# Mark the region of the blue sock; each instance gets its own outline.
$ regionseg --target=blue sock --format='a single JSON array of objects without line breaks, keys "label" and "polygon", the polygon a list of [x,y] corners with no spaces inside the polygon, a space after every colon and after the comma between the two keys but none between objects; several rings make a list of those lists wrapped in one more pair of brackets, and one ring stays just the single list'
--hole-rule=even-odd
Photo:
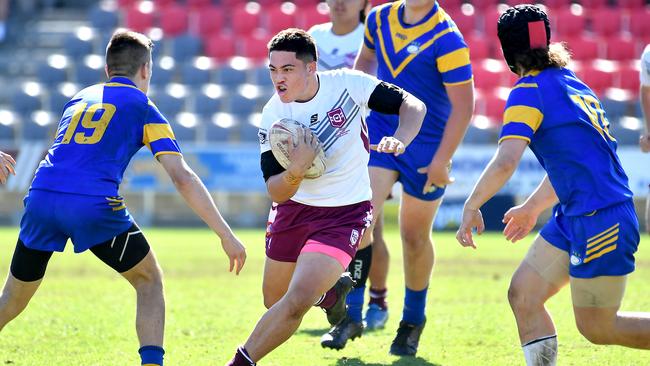
[{"label": "blue sock", "polygon": [[405,287],[405,296],[402,320],[410,324],[419,325],[424,322],[426,299],[428,288],[420,291],[415,291]]},{"label": "blue sock", "polygon": [[365,290],[365,286],[361,286],[363,287],[353,288],[347,296],[346,301],[348,308],[347,313],[351,320],[355,322],[362,322],[362,312],[364,300]]},{"label": "blue sock", "polygon": [[165,352],[163,348],[158,346],[148,345],[149,346],[144,346],[139,349],[139,353],[141,358],[141,364],[151,366],[163,366],[163,356]]}]

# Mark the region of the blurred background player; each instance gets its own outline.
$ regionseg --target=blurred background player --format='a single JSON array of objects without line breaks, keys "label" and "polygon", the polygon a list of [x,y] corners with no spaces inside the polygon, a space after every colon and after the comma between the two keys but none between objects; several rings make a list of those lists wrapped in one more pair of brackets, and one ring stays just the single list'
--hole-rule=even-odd
[{"label": "blurred background player", "polygon": [[0,152],[0,183],[5,184],[7,181],[9,174],[15,175],[15,167],[16,163],[12,156],[1,151]]},{"label": "blurred background player", "polygon": [[[330,22],[316,25],[309,30],[316,43],[319,57],[318,64],[320,70],[331,70],[345,67],[352,68],[363,39],[365,18],[371,4],[366,0],[328,0]],[[389,261],[388,252],[383,234],[383,214],[379,213],[372,233],[372,246],[358,251],[349,270],[359,286],[365,286],[365,281],[361,278],[369,277],[371,285],[370,290],[370,303],[364,320],[367,329],[375,329],[383,327],[388,318],[386,298],[387,292],[386,282],[388,271]],[[370,269],[363,262],[371,259]],[[372,256],[366,255],[368,251],[372,251]],[[370,270],[370,274],[362,272]],[[356,266],[360,270],[353,270]]]},{"label": "blurred background player", "polygon": [[[372,74],[376,73],[379,79],[398,85],[425,102],[428,114],[421,130],[406,153],[400,156],[371,153],[370,168],[373,196],[372,202],[376,213],[381,214],[384,202],[396,180],[402,183],[403,191],[400,205],[399,222],[404,255],[405,295],[402,319],[389,351],[395,355],[415,355],[421,333],[424,327],[426,298],[434,260],[434,250],[431,238],[431,228],[446,185],[454,181],[448,176],[451,158],[462,139],[472,116],[474,104],[472,74],[468,49],[461,35],[453,22],[435,0],[406,0],[382,5],[372,9],[367,18],[364,43],[355,64],[356,69]],[[323,337],[322,346],[338,349],[343,348],[348,340],[360,336],[364,330],[361,319],[365,281],[363,277],[348,297],[348,317]],[[371,143],[375,143],[384,135],[391,135],[398,123],[394,116],[371,113],[368,119]],[[360,253],[369,243],[365,239],[360,248]],[[361,269],[364,274],[368,269]]]},{"label": "blurred background player", "polygon": [[[647,45],[644,50],[641,58],[640,85],[640,99],[645,123],[644,124],[644,133],[641,134],[639,144],[642,152],[646,153],[650,152],[650,45]],[[650,190],[646,199],[645,223],[646,230],[650,235]]]},{"label": "blurred background player", "polygon": [[[0,301],[0,330],[23,311],[42,281],[48,262],[54,251],[62,252],[68,239],[72,240],[76,254],[90,249],[97,257],[118,272],[133,285],[137,294],[136,328],[140,344],[141,364],[162,366],[165,305],[161,271],[155,256],[142,232],[135,223],[118,191],[124,172],[132,157],[145,144],[164,168],[185,200],[220,238],[223,248],[230,260],[230,270],[240,271],[246,258],[245,249],[222,218],[211,197],[198,177],[185,162],[168,122],[146,95],[152,75],[152,41],[142,34],[129,31],[118,31],[111,37],[106,50],[106,73],[109,79],[107,83],[94,85],[79,92],[65,105],[54,143],[37,169],[25,202],[25,210],[21,221],[19,237]],[[3,160],[13,163],[4,153]]]},{"label": "blurred background player", "polygon": [[556,365],[557,339],[555,325],[543,304],[569,282],[577,328],[590,342],[597,344],[615,344],[633,348],[650,349],[650,313],[630,313],[618,312],[624,292],[627,275],[634,271],[634,257],[639,241],[639,228],[628,180],[616,153],[617,143],[608,130],[609,122],[595,93],[567,68],[570,56],[561,43],[550,44],[550,23],[547,16],[541,9],[531,5],[520,5],[509,9],[498,19],[498,34],[505,59],[511,70],[520,77],[508,97],[498,149],[479,179],[465,205],[457,239],[462,245],[476,248],[471,234],[475,227],[480,235],[484,228],[480,207],[500,190],[515,170],[525,149],[529,146],[547,173],[542,182],[525,203],[510,210],[504,216],[506,238],[514,242],[526,236],[542,211],[554,205],[553,215],[537,237],[511,280],[508,297],[515,316],[527,366]]},{"label": "blurred background player", "polygon": [[[245,344],[238,348],[229,366],[251,366],[286,341],[299,326],[304,315],[314,304],[326,308],[336,301],[339,294],[330,290],[350,263],[359,243],[372,219],[370,178],[367,167],[370,148],[364,118],[368,109],[398,115],[400,124],[394,134],[383,137],[375,149],[383,153],[402,154],[419,130],[427,108],[421,101],[399,88],[362,73],[346,69],[317,73],[317,52],[313,39],[304,31],[293,28],[277,33],[269,43],[269,68],[276,93],[264,107],[259,135],[261,147],[261,165],[269,196],[277,204],[274,221],[268,229],[263,287],[265,304],[269,309],[260,319]],[[286,169],[281,166],[272,153],[268,134],[273,122],[289,117],[304,124],[295,140],[289,142],[290,165]],[[325,151],[327,170],[321,177],[311,180],[302,180],[320,148]]]}]

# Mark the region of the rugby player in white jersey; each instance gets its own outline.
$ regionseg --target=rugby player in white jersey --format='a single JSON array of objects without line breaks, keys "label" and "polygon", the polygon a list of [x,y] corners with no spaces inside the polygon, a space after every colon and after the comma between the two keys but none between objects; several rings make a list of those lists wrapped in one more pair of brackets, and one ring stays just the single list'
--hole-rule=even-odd
[{"label": "rugby player in white jersey", "polygon": [[[276,92],[264,108],[259,135],[261,146],[261,166],[270,198],[277,203],[274,222],[268,229],[266,241],[266,260],[263,285],[264,303],[269,309],[260,319],[245,344],[239,347],[227,366],[253,365],[288,339],[298,327],[305,313],[315,304],[326,309],[340,302],[335,285],[355,254],[357,246],[372,218],[370,181],[367,167],[370,148],[364,119],[369,109],[400,116],[400,124],[393,136],[386,136],[373,148],[382,153],[402,154],[419,130],[427,109],[422,102],[400,88],[357,71],[343,70],[317,72],[317,52],[313,39],[304,30],[288,29],[276,34],[269,43],[269,69]],[[290,143],[290,164],[285,170],[272,154],[267,131],[274,122],[283,118],[289,118],[304,124],[296,139]],[[318,179],[306,180],[304,176],[322,146],[326,156],[326,171]]]}]

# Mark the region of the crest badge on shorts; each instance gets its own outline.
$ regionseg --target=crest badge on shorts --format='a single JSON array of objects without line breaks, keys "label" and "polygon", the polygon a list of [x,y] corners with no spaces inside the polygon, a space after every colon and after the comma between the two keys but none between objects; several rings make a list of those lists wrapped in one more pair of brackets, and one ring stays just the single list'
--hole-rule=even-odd
[{"label": "crest badge on shorts", "polygon": [[341,107],[339,107],[334,109],[327,112],[328,119],[331,125],[336,128],[339,128],[343,126],[347,120],[344,112]]},{"label": "crest badge on shorts", "polygon": [[353,229],[351,233],[350,240],[350,244],[353,248],[356,245],[359,239],[359,231],[355,229]]}]

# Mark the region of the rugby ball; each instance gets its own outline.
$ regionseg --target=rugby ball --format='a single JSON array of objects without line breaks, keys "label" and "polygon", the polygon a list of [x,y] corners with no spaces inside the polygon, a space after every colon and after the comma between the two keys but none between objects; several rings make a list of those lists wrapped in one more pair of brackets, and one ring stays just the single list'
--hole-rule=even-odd
[{"label": "rugby ball", "polygon": [[[290,163],[288,145],[288,139],[290,136],[295,143],[299,130],[303,125],[295,120],[284,118],[273,123],[269,131],[269,140],[272,152],[277,161],[286,169]],[[326,169],[325,158],[325,154],[321,145],[319,145],[319,150],[311,166],[306,172],[304,178],[309,179],[314,179],[322,176]]]}]

